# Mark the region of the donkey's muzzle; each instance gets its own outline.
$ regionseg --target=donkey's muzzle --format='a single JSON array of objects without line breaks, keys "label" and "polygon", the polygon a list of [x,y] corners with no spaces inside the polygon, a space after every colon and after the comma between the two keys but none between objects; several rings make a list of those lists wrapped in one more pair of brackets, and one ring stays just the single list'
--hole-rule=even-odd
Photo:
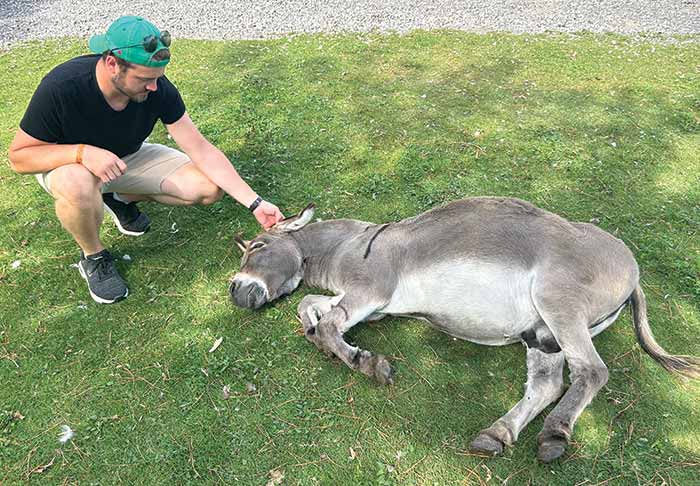
[{"label": "donkey's muzzle", "polygon": [[232,302],[236,305],[243,308],[256,309],[265,304],[267,300],[267,292],[265,288],[255,281],[247,281],[234,278],[229,287],[229,291]]}]

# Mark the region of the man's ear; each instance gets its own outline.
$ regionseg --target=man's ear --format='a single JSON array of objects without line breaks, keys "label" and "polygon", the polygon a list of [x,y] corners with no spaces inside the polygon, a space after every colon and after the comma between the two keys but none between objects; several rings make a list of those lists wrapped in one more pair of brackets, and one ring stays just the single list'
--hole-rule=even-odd
[{"label": "man's ear", "polygon": [[243,254],[244,253],[245,253],[249,245],[250,241],[245,240],[240,236],[242,235],[234,235],[234,240],[236,244]]},{"label": "man's ear", "polygon": [[106,68],[110,71],[110,74],[112,74],[119,71],[119,65],[117,64],[116,57],[114,54],[109,54],[104,60],[104,64]]},{"label": "man's ear", "polygon": [[291,232],[296,231],[302,228],[312,220],[314,215],[315,206],[312,202],[307,207],[302,210],[298,215],[285,219],[276,224],[273,228],[284,232]]}]

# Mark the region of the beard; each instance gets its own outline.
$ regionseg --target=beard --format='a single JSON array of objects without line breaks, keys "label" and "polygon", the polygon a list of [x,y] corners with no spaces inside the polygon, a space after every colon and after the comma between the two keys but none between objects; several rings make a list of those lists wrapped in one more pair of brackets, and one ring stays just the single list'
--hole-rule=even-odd
[{"label": "beard", "polygon": [[114,76],[111,80],[115,89],[124,95],[128,97],[130,101],[137,103],[141,103],[146,101],[148,97],[149,92],[144,92],[136,93],[128,89],[124,83],[122,73]]}]

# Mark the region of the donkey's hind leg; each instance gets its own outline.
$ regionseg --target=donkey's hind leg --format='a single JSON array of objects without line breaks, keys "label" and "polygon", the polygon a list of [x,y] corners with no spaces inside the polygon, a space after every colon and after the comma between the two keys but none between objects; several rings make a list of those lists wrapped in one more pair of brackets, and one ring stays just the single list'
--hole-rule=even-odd
[{"label": "donkey's hind leg", "polygon": [[545,463],[555,460],[563,454],[576,421],[582,412],[608,380],[608,370],[594,347],[589,329],[587,312],[582,304],[573,299],[566,301],[560,298],[556,300],[548,299],[535,294],[535,303],[541,316],[554,336],[566,359],[570,372],[570,386],[556,406],[545,419],[543,428],[538,437],[538,458]]},{"label": "donkey's hind leg", "polygon": [[560,397],[564,390],[563,381],[563,374],[564,356],[562,352],[546,353],[535,348],[527,348],[527,369],[528,377],[523,398],[506,414],[488,428],[481,431],[471,445],[471,449],[478,452],[494,455],[501,454],[505,445],[509,446],[516,441],[521,430],[546,407]]}]

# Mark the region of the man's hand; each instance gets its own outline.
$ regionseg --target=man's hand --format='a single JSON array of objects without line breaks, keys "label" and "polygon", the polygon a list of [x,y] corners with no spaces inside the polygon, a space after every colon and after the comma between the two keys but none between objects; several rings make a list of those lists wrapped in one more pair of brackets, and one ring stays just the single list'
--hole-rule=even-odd
[{"label": "man's hand", "polygon": [[127,168],[126,164],[118,157],[110,151],[93,146],[85,145],[82,160],[82,165],[84,166],[104,183],[109,183],[126,172]]},{"label": "man's hand", "polygon": [[263,200],[253,212],[253,214],[257,220],[263,227],[266,230],[270,229],[271,227],[284,218],[284,217],[280,211],[275,205]]}]

